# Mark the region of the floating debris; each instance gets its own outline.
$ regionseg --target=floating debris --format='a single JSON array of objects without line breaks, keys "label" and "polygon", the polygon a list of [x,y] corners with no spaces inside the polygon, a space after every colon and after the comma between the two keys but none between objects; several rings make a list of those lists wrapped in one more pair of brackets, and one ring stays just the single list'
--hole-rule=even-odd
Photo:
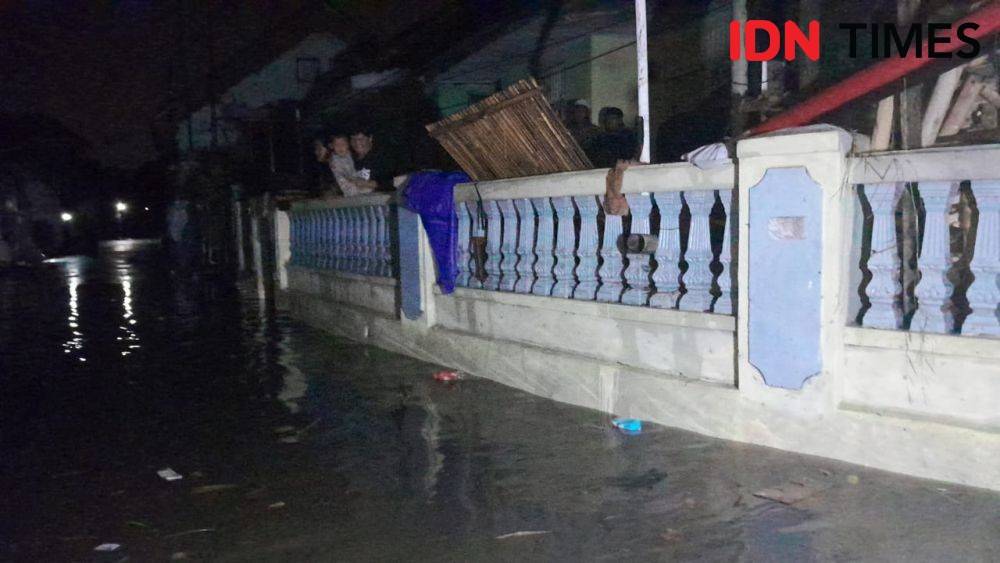
[{"label": "floating debris", "polygon": [[235,484],[214,484],[212,485],[208,485],[196,487],[191,490],[191,494],[197,495],[198,494],[213,493],[233,489],[239,486]]},{"label": "floating debris", "polygon": [[203,533],[214,533],[216,530],[213,528],[200,528],[196,529],[188,530],[164,536],[164,538],[174,538]]},{"label": "floating debris", "polygon": [[121,548],[121,544],[115,543],[102,543],[94,548],[94,551],[101,552],[112,552],[117,550]]},{"label": "floating debris", "polygon": [[642,429],[642,421],[638,419],[612,419],[612,424],[624,433],[628,435],[636,435],[641,433]]},{"label": "floating debris", "polygon": [[277,501],[279,502],[270,503],[272,504],[268,505],[268,509],[274,510],[284,508],[286,505],[286,503],[282,501]]},{"label": "floating debris", "polygon": [[449,370],[443,370],[433,374],[433,379],[440,382],[444,382],[448,383],[456,381],[461,378],[457,371]]},{"label": "floating debris", "polygon": [[163,479],[169,481],[174,481],[183,479],[183,476],[178,473],[170,468],[165,468],[157,471],[157,475]]},{"label": "floating debris", "polygon": [[791,482],[789,483],[755,492],[753,496],[782,503],[782,504],[791,505],[810,497],[830,487],[830,485],[825,485],[802,482]]},{"label": "floating debris", "polygon": [[540,530],[536,531],[529,530],[525,531],[519,531],[501,535],[495,537],[495,539],[500,540],[508,539],[513,538],[530,536],[543,535],[551,533],[550,531]]}]

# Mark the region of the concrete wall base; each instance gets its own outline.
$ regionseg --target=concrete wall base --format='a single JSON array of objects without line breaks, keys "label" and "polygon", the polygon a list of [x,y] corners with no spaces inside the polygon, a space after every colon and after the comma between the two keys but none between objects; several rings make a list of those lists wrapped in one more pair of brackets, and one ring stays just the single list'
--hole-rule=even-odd
[{"label": "concrete wall base", "polygon": [[677,377],[506,339],[487,338],[468,332],[402,321],[383,312],[293,289],[281,295],[292,315],[312,325],[335,334],[480,376],[550,399],[697,432],[704,435],[836,459],[905,474],[1000,490],[1000,464],[996,463],[1000,445],[1000,433],[934,421],[912,419],[855,406],[816,411],[775,408],[773,402],[760,400],[730,385]]}]

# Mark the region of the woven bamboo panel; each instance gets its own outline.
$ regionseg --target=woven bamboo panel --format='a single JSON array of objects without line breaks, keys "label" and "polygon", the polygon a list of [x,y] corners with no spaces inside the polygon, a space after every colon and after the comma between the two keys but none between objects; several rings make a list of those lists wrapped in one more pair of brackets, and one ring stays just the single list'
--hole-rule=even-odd
[{"label": "woven bamboo panel", "polygon": [[551,107],[534,79],[520,81],[457,113],[426,126],[429,134],[437,140],[471,178],[479,181],[539,175],[594,168],[588,158]]}]

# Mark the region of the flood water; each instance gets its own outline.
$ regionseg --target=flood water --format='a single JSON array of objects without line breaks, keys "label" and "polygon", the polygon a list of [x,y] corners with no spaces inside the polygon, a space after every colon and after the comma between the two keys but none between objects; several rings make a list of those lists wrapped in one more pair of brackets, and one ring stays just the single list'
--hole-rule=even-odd
[{"label": "flood water", "polygon": [[[331,337],[280,315],[223,279],[183,280],[169,274],[155,245],[122,242],[106,247],[98,258],[68,258],[35,269],[0,273],[0,486],[0,559],[19,561],[147,561],[192,560],[243,561],[533,560],[888,561],[1000,561],[1000,494],[903,477],[826,460],[727,442],[647,424],[639,436],[622,436],[601,413],[551,402],[475,377],[447,385],[430,378],[436,366]],[[753,496],[759,490],[777,486],[806,488],[811,494],[792,506]],[[168,467],[183,478],[169,482],[156,474]],[[121,545],[112,552],[93,551],[105,542]]]}]

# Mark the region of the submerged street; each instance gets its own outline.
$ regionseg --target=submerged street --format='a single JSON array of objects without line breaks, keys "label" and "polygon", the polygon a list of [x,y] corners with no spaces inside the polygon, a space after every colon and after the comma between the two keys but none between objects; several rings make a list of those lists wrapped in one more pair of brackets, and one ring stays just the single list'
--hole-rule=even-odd
[{"label": "submerged street", "polygon": [[[431,378],[440,367],[339,339],[289,319],[224,281],[205,275],[189,281],[171,275],[156,244],[125,241],[105,245],[97,258],[70,257],[30,269],[0,272],[0,336],[2,517],[0,559],[18,561],[161,561],[166,560],[269,561],[446,560],[975,561],[1000,561],[1000,494],[914,479],[837,462],[718,440],[646,423],[640,435],[623,435],[601,413],[551,402],[477,377],[444,384]],[[787,504],[757,493],[776,488],[791,496]],[[183,478],[166,480],[156,472],[169,468]],[[114,551],[94,552],[95,546],[118,543]]]}]

